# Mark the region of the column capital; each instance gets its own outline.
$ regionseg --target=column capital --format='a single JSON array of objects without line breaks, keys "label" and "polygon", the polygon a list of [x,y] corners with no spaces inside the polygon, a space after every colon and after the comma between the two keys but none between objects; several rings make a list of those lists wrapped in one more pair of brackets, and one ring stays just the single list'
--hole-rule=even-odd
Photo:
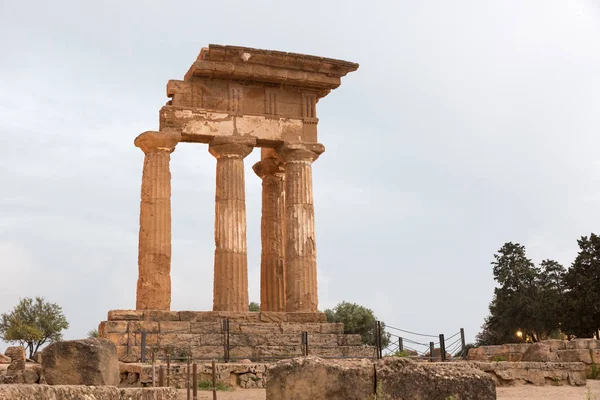
[{"label": "column capital", "polygon": [[256,145],[256,138],[252,137],[230,136],[215,136],[209,144],[209,152],[216,158],[244,158],[251,153]]},{"label": "column capital", "polygon": [[256,174],[263,180],[266,176],[282,176],[285,172],[284,165],[282,161],[275,157],[269,157],[260,161],[253,165],[253,169]]},{"label": "column capital", "polygon": [[279,158],[286,163],[295,162],[307,162],[312,163],[325,151],[325,147],[319,143],[285,143],[277,148],[276,152]]},{"label": "column capital", "polygon": [[163,151],[170,153],[174,151],[176,145],[181,139],[181,135],[179,131],[171,130],[165,131],[147,131],[137,136],[134,141],[134,145],[142,150],[145,154]]}]

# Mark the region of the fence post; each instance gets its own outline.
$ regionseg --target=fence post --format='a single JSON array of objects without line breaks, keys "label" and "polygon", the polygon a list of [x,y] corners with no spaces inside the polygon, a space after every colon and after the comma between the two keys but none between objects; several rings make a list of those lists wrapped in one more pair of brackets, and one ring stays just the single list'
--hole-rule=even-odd
[{"label": "fence post", "polygon": [[444,334],[439,334],[440,346],[440,357],[442,362],[446,361],[446,354],[445,347]]},{"label": "fence post", "polygon": [[187,396],[187,400],[191,400],[190,385],[190,378],[191,370],[190,372],[191,364],[190,357],[188,354],[187,359],[187,365],[186,380]]},{"label": "fence post", "polygon": [[156,387],[156,383],[155,368],[155,352],[153,349],[152,354],[152,386],[155,387]]},{"label": "fence post", "polygon": [[216,373],[216,369],[215,360],[212,360],[212,376],[213,396],[213,400],[217,400]]},{"label": "fence post", "polygon": [[167,354],[167,365],[166,382],[166,386],[169,387],[170,387],[170,372],[171,368],[170,359],[170,354]]},{"label": "fence post", "polygon": [[399,337],[398,342],[398,348],[400,352],[404,351],[403,344],[403,338],[401,337]]},{"label": "fence post", "polygon": [[144,363],[146,362],[146,338],[147,332],[145,331],[141,331],[141,362]]},{"label": "fence post", "polygon": [[434,342],[430,342],[430,349],[429,354],[430,352],[429,361],[432,362],[433,362],[434,344]]},{"label": "fence post", "polygon": [[162,365],[160,366],[159,367],[159,387],[164,387],[165,373],[164,366]]},{"label": "fence post", "polygon": [[380,321],[376,321],[375,331],[376,339],[377,355],[377,359],[381,359],[382,357],[382,351],[381,330],[381,325]]},{"label": "fence post", "polygon": [[466,346],[465,339],[464,328],[460,328],[461,344],[461,358],[465,359],[467,355],[466,352]]},{"label": "fence post", "polygon": [[229,318],[226,317],[223,321],[224,342],[224,362],[228,364],[230,358],[229,353],[230,346],[229,345],[229,331],[230,333],[229,324]]},{"label": "fence post", "polygon": [[193,364],[193,374],[192,378],[193,386],[193,400],[198,400],[198,392],[197,371],[197,364],[195,361]]}]

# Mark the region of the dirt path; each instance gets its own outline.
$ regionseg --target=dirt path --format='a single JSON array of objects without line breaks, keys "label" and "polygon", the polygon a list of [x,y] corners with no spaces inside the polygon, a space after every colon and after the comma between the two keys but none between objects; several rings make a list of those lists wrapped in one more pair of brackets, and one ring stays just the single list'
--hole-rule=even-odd
[{"label": "dirt path", "polygon": [[[497,389],[497,400],[600,400],[600,380],[588,380],[587,387],[582,387],[560,386],[562,387],[548,386],[539,387],[528,385],[509,387],[502,387]],[[231,392],[218,392],[217,400],[266,400],[266,393],[264,389],[238,389]],[[198,400],[212,400],[212,392],[202,391],[198,391]],[[186,394],[185,390],[180,390],[180,400],[186,400]]]}]

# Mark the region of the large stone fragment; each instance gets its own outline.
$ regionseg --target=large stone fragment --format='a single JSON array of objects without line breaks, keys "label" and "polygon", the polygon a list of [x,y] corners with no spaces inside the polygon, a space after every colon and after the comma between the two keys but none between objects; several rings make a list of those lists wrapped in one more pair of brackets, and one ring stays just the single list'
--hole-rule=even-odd
[{"label": "large stone fragment", "polygon": [[313,357],[284,360],[273,365],[268,369],[267,400],[363,400],[372,398],[374,386],[374,374],[373,364],[367,360],[346,361],[340,360],[325,360]]},{"label": "large stone fragment", "polygon": [[417,363],[404,358],[387,357],[375,363],[375,369],[377,384],[377,399],[388,400],[445,400],[449,399],[464,400],[496,400],[496,388],[493,379],[484,373],[465,364],[431,363]]},{"label": "large stone fragment", "polygon": [[11,346],[13,347],[8,347],[5,351],[5,355],[11,358],[12,361],[18,361],[22,360],[24,363],[26,359],[26,355],[25,348],[22,346]]},{"label": "large stone fragment", "polygon": [[471,362],[470,365],[487,373],[493,378],[497,386],[512,386],[516,384],[531,384],[541,386],[541,385],[550,384],[557,386],[565,385],[578,386],[585,386],[586,382],[586,372],[585,365],[581,363],[543,362]]},{"label": "large stone fragment", "polygon": [[10,357],[3,354],[0,354],[0,364],[9,364],[11,363],[11,359]]},{"label": "large stone fragment", "polygon": [[48,384],[53,385],[117,385],[119,381],[119,364],[115,344],[105,339],[86,339],[84,340],[61,341],[52,344],[45,348],[42,354],[42,372]]},{"label": "large stone fragment", "polygon": [[559,357],[557,353],[553,347],[549,343],[541,342],[530,345],[523,355],[523,362],[559,362]]}]

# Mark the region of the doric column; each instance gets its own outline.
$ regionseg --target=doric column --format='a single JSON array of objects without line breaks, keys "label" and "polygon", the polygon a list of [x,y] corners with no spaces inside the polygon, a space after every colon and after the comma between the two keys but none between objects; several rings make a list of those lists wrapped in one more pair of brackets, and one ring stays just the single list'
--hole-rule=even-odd
[{"label": "doric column", "polygon": [[296,143],[292,144],[285,144],[277,149],[278,156],[285,164],[285,214],[286,218],[285,235],[285,254],[286,312],[318,312],[318,304],[316,256],[312,178],[312,164],[325,149],[323,145],[316,143]]},{"label": "doric column", "polygon": [[261,228],[261,239],[262,247],[261,258],[260,307],[261,311],[272,311],[281,312],[285,311],[285,282],[284,265],[285,247],[284,243],[285,223],[285,202],[284,179],[285,173],[283,165],[272,149],[262,149],[262,160],[254,165],[253,170],[262,180],[262,205]]},{"label": "doric column", "polygon": [[173,131],[154,132],[150,131],[140,134],[133,143],[145,153],[141,190],[137,293],[136,310],[150,309],[169,310],[171,301],[171,280],[170,276],[171,258],[171,190],[170,157],[180,139],[180,133]]},{"label": "doric column", "polygon": [[248,283],[247,260],[246,226],[245,190],[244,167],[243,159],[253,150],[257,139],[245,137],[217,136],[211,142],[209,146],[210,153],[217,158],[216,185],[215,230],[215,242],[213,311],[248,311]]}]

